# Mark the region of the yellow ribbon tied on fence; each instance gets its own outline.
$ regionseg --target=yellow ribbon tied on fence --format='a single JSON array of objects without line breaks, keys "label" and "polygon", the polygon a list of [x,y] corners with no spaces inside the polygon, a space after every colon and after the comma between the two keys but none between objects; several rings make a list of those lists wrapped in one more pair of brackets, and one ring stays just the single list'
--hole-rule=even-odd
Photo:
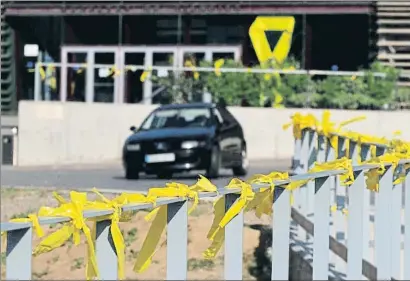
[{"label": "yellow ribbon tied on fence", "polygon": [[143,72],[140,77],[140,80],[141,82],[145,82],[152,70],[150,67],[148,70],[143,71]]},{"label": "yellow ribbon tied on fence", "polygon": [[[366,119],[365,115],[349,119],[345,121],[340,123],[337,128],[335,123],[331,121],[331,113],[329,110],[325,110],[322,115],[322,120],[320,121],[312,114],[303,115],[299,113],[295,113],[292,117],[292,121],[282,126],[284,130],[293,125],[293,132],[295,139],[301,139],[302,135],[302,131],[307,128],[315,131],[319,134],[324,136],[329,139],[330,144],[335,150],[336,158],[340,157],[338,156],[338,144],[339,136],[344,136],[345,133],[340,130],[346,125]],[[349,148],[347,146],[346,154],[347,156],[349,152]]]},{"label": "yellow ribbon tied on fence", "polygon": [[45,207],[41,207],[38,214],[39,216],[54,217],[67,217],[71,218],[71,221],[64,224],[60,229],[46,237],[35,249],[33,253],[34,256],[48,252],[63,245],[70,237],[73,237],[73,241],[76,246],[80,243],[80,232],[82,231],[86,237],[88,258],[87,269],[87,280],[91,280],[95,276],[99,277],[95,253],[94,244],[89,227],[87,225],[83,216],[83,212],[87,207],[87,197],[86,193],[82,193],[71,191],[70,196],[71,202],[66,202],[61,196],[56,193],[54,193],[55,198],[59,201],[60,206],[56,208]]},{"label": "yellow ribbon tied on fence", "polygon": [[[11,219],[10,222],[13,223],[31,223],[34,230],[37,236],[40,238],[44,236],[44,231],[41,226],[39,222],[38,216],[35,214],[29,214],[27,218],[19,218]],[[6,231],[2,231],[1,234],[3,240],[2,243],[5,248],[6,238]]]},{"label": "yellow ribbon tied on fence", "polygon": [[[366,181],[366,185],[368,189],[374,192],[379,192],[379,183],[380,177],[386,170],[386,165],[392,165],[393,173],[395,175],[395,171],[399,165],[399,161],[402,159],[410,159],[410,155],[402,153],[396,152],[387,153],[364,162],[364,164],[374,164],[378,165],[378,168],[372,169],[366,172],[365,171]],[[393,184],[398,184],[402,183],[405,179],[405,170],[410,168],[410,165],[405,164],[401,172],[402,173],[397,174],[394,180]]]},{"label": "yellow ribbon tied on fence", "polygon": [[340,181],[342,185],[351,185],[354,181],[354,175],[352,163],[352,160],[347,158],[348,157],[344,157],[330,162],[320,163],[315,163],[313,168],[308,171],[311,173],[324,171],[329,170],[345,170],[345,172],[341,174],[340,175]]},{"label": "yellow ribbon tied on fence", "polygon": [[[108,199],[94,188],[92,191],[98,195],[99,200],[92,202],[90,202],[89,209],[102,210],[111,210],[114,212],[109,215],[103,216],[93,219],[95,222],[92,232],[92,236],[95,241],[96,237],[96,222],[107,220],[111,220],[110,232],[112,237],[118,260],[118,280],[125,280],[125,245],[123,236],[119,227],[119,222],[127,222],[131,220],[133,213],[132,211],[124,212],[122,211],[122,207],[127,204],[146,203],[156,203],[152,199],[142,194],[133,194],[123,193],[112,200]],[[97,277],[94,272],[89,272],[90,276]],[[92,268],[91,264],[88,268]]]},{"label": "yellow ribbon tied on fence", "polygon": [[[313,167],[308,171],[308,174],[332,170],[344,170],[345,172],[340,174],[340,181],[342,185],[351,185],[354,181],[354,175],[353,171],[352,160],[347,158],[348,157],[344,157],[333,161],[322,163],[315,162]],[[289,190],[293,190],[302,186],[306,184],[314,178],[309,179],[296,181],[292,181],[289,185]]]},{"label": "yellow ribbon tied on fence", "polygon": [[214,66],[215,70],[214,71],[216,76],[219,76],[217,77],[221,76],[221,72],[220,69],[224,64],[225,60],[224,62],[224,59],[219,59],[215,61]]},{"label": "yellow ribbon tied on fence", "polygon": [[193,76],[195,80],[198,80],[199,78],[199,74],[196,70],[196,66],[195,65],[192,61],[188,60],[185,62],[185,66],[188,67],[190,67],[191,68],[193,72]]},{"label": "yellow ribbon tied on fence", "polygon": [[[146,216],[146,221],[151,221],[154,216],[155,217],[148,232],[147,236],[137,257],[136,263],[134,267],[134,271],[139,272],[145,271],[151,263],[153,257],[160,247],[157,249],[160,239],[167,223],[167,205],[162,205],[164,206],[157,207]],[[217,188],[206,178],[200,175],[200,178],[197,183],[190,187],[184,184],[178,183],[168,183],[164,188],[151,188],[148,193],[148,198],[157,199],[167,197],[178,197],[186,199],[190,198],[194,200],[192,207],[188,210],[188,216],[195,208],[199,201],[198,192],[216,192]],[[161,246],[165,244],[166,243],[162,243]]]},{"label": "yellow ribbon tied on fence", "polygon": [[[256,216],[259,218],[263,215],[261,214],[272,215],[272,206],[275,186],[274,182],[276,181],[285,180],[289,179],[289,174],[286,172],[273,172],[267,175],[261,174],[257,174],[251,177],[247,182],[251,183],[268,184],[271,186],[269,187],[261,188],[259,192],[255,194],[255,198],[247,205],[246,211],[255,209]],[[293,203],[293,199],[291,196],[291,204]]]},{"label": "yellow ribbon tied on fence", "polygon": [[288,123],[283,125],[283,129],[286,130],[291,126],[293,127],[293,132],[295,139],[301,139],[302,137],[302,133],[303,129],[308,128],[312,128],[316,127],[317,122],[316,118],[312,114],[304,115],[303,115],[299,113],[296,113],[291,117],[292,121]]},{"label": "yellow ribbon tied on fence", "polygon": [[224,241],[225,236],[224,231],[225,226],[249,204],[255,197],[255,195],[250,184],[234,177],[226,187],[228,189],[240,189],[240,196],[232,206],[225,213],[225,197],[219,198],[214,204],[214,219],[210,230],[208,233],[207,237],[212,243],[208,248],[203,254],[204,258],[209,259],[214,258],[220,249]]},{"label": "yellow ribbon tied on fence", "polygon": [[349,158],[350,152],[350,145],[349,138],[346,134],[345,132],[341,131],[343,127],[344,127],[350,124],[360,121],[364,120],[367,118],[364,116],[360,116],[352,118],[342,122],[335,128],[334,126],[335,124],[330,122],[330,115],[331,115],[330,111],[325,111],[323,115],[323,119],[328,119],[329,119],[328,123],[331,124],[327,129],[328,133],[327,136],[329,139],[331,145],[334,149],[336,158],[340,157],[339,152],[339,136],[345,137],[345,148],[346,152],[345,156]]}]

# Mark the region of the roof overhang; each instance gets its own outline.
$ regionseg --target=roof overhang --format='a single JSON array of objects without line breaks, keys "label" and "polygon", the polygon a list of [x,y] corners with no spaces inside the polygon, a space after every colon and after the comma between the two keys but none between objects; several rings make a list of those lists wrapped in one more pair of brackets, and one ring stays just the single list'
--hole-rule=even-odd
[{"label": "roof overhang", "polygon": [[366,14],[374,12],[373,3],[376,1],[368,0],[335,0],[331,1],[309,0],[302,1],[296,0],[282,0],[260,1],[256,0],[254,1],[169,1],[127,1],[123,2],[109,1],[104,2],[82,1],[55,1],[47,3],[40,1],[17,1],[4,4],[4,15],[9,16],[62,16],[113,15],[173,15],[177,14],[190,15],[209,15],[232,14],[238,15],[289,14]]}]

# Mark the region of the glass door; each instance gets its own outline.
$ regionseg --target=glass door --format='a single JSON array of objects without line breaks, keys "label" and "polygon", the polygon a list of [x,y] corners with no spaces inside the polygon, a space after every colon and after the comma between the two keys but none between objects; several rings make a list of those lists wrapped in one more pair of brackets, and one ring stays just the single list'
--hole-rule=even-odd
[{"label": "glass door", "polygon": [[118,101],[119,84],[121,72],[119,66],[119,47],[103,46],[63,46],[61,52],[61,78],[60,82],[61,96],[62,101],[106,102],[110,103]]},{"label": "glass door", "polygon": [[113,103],[115,98],[115,82],[116,78],[119,74],[120,69],[117,69],[115,61],[116,59],[116,52],[94,52],[94,62],[95,66],[93,72],[94,70],[93,85],[93,102],[98,102]]}]

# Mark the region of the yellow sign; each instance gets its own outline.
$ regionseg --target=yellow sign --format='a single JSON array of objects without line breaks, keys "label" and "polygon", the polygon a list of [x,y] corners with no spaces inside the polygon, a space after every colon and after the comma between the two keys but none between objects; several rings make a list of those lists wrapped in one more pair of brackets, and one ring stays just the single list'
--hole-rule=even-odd
[{"label": "yellow sign", "polygon": [[[256,54],[260,64],[272,59],[276,62],[280,64],[284,62],[288,55],[291,46],[293,30],[295,25],[295,21],[294,17],[274,17],[258,16],[255,20],[251,26],[249,30],[249,35]],[[272,51],[266,35],[265,31],[281,31],[282,33],[278,41]]]}]

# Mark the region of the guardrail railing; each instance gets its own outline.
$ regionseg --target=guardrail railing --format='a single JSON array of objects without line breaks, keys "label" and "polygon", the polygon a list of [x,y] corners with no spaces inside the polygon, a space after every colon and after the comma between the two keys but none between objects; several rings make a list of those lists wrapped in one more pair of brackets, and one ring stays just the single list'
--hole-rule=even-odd
[{"label": "guardrail railing", "polygon": [[[221,220],[217,226],[223,230],[225,239],[224,246],[224,280],[241,280],[243,275],[243,239],[244,213],[252,200],[256,200],[255,194],[265,193],[269,196],[272,213],[272,265],[271,280],[285,280],[289,279],[290,232],[292,205],[300,214],[313,223],[314,227],[311,239],[313,243],[313,280],[328,280],[331,260],[329,256],[330,243],[328,237],[337,237],[339,233],[332,233],[332,228],[343,232],[343,227],[337,227],[343,220],[347,220],[347,239],[342,239],[347,249],[347,264],[346,275],[348,280],[361,280],[363,275],[370,279],[384,280],[399,279],[403,276],[403,280],[410,279],[410,266],[400,266],[402,237],[404,244],[404,265],[410,265],[410,169],[406,169],[410,163],[410,158],[394,159],[371,158],[372,147],[377,146],[375,154],[383,156],[389,147],[373,143],[358,143],[337,135],[339,152],[333,148],[326,137],[310,128],[304,128],[300,140],[296,140],[294,165],[297,174],[289,177],[285,172],[261,176],[256,180],[245,182],[238,180],[241,184],[215,189],[209,192],[197,192],[190,188],[196,195],[184,193],[176,186],[174,196],[158,198],[154,201],[146,203],[111,204],[111,209],[76,210],[81,212],[80,218],[69,215],[54,217],[38,216],[39,225],[74,222],[73,227],[77,227],[86,220],[96,221],[95,249],[97,276],[99,280],[109,280],[122,279],[119,269],[123,265],[119,259],[124,248],[118,247],[113,240],[114,215],[123,212],[160,208],[166,206],[167,243],[167,280],[186,280],[188,260],[188,203],[191,199],[220,198],[224,200],[225,225]],[[1,222],[1,232],[7,232],[6,265],[6,280],[31,280],[31,270],[33,229],[38,228],[36,218],[22,222]],[[378,192],[374,192],[375,202],[375,257],[372,261],[368,245],[369,240],[370,190],[373,185],[378,185]],[[404,236],[401,231],[402,190],[405,186],[405,217]],[[339,219],[334,215],[342,212],[330,212],[336,203],[340,204],[347,215]],[[364,267],[365,262],[372,263],[378,272],[372,275],[365,272]],[[341,187],[340,182],[348,180],[347,188]],[[372,171],[378,172],[376,182],[369,182],[376,178]],[[352,160],[341,157],[347,154]],[[316,160],[327,164],[315,164]],[[365,162],[366,158],[375,160]],[[293,194],[296,200],[292,204]],[[398,177],[403,181],[398,184]],[[337,226],[331,228],[331,223]]]}]

